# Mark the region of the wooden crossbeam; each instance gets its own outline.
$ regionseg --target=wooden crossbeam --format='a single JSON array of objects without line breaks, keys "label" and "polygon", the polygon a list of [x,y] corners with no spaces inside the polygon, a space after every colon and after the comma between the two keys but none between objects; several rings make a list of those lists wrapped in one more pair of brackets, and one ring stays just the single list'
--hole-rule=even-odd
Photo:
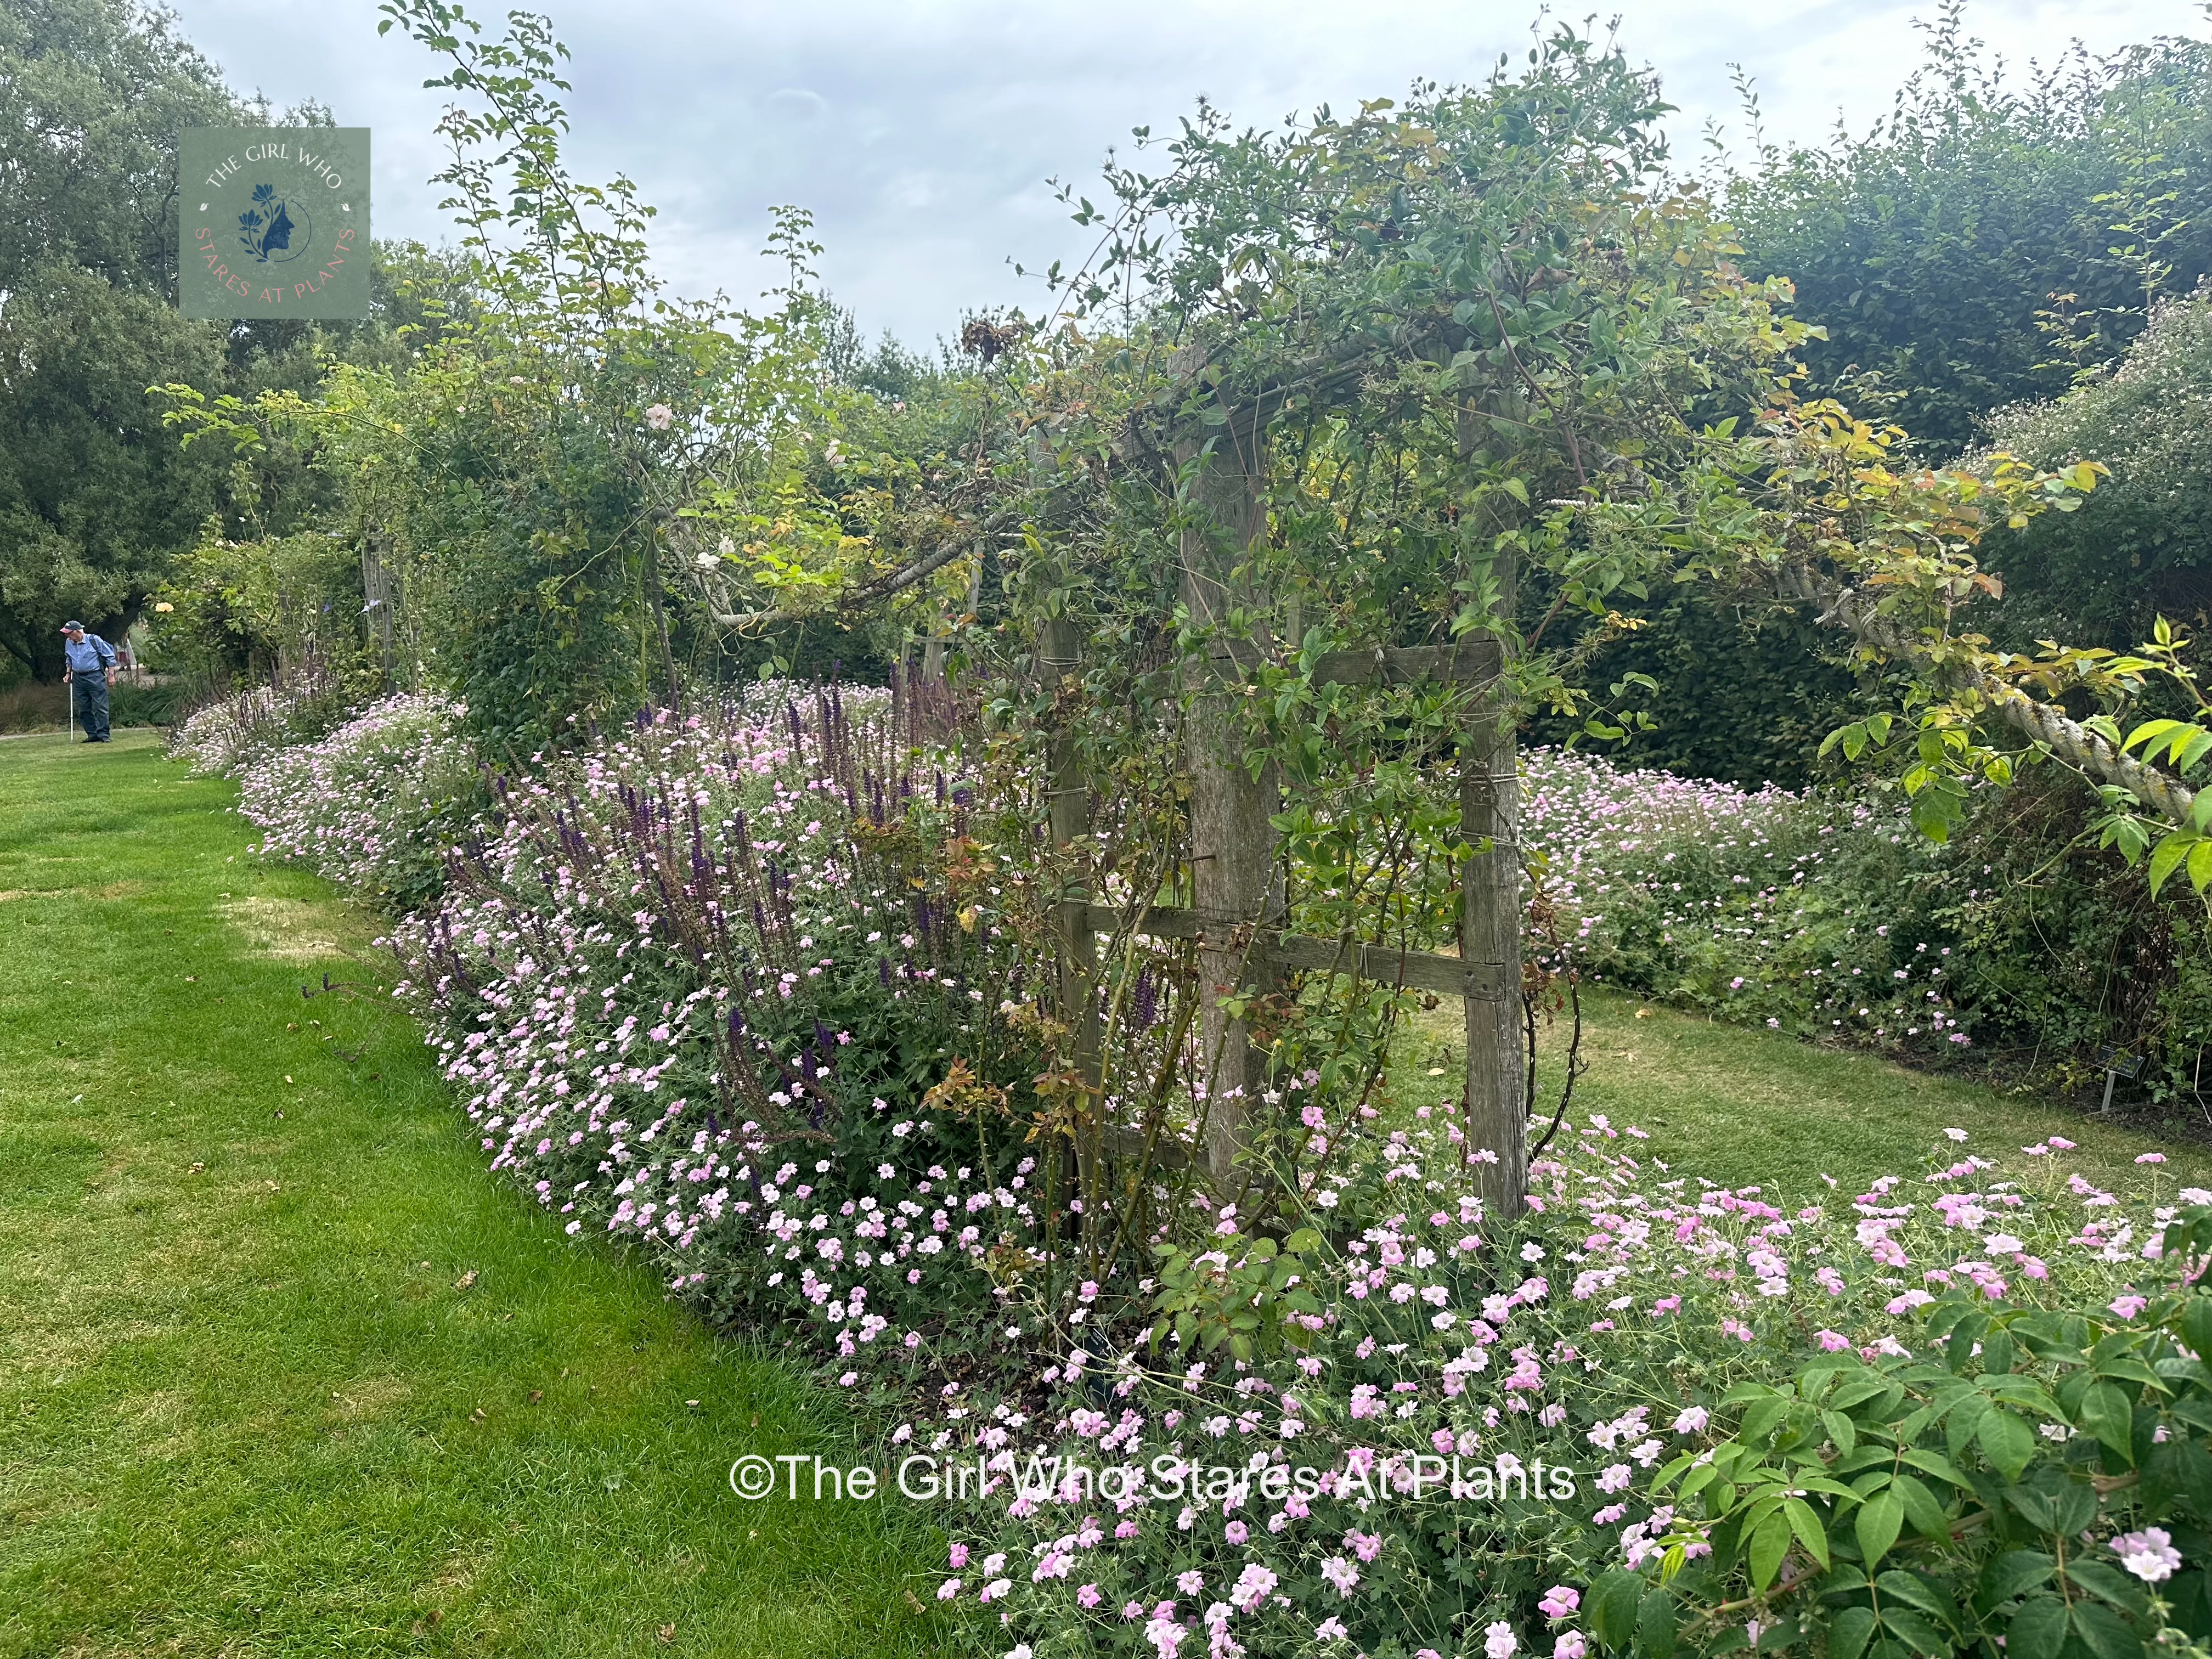
[{"label": "wooden crossbeam", "polygon": [[[1496,641],[1482,638],[1443,647],[1383,647],[1325,653],[1316,663],[1312,676],[1317,682],[1346,684],[1408,684],[1432,682],[1485,685],[1498,678],[1503,658]],[[1220,641],[1214,647],[1217,656],[1248,671],[1274,660],[1251,641]]]},{"label": "wooden crossbeam", "polygon": [[[1109,1125],[1104,1134],[1109,1155],[1122,1162],[1133,1162],[1146,1156],[1146,1137],[1142,1132],[1123,1125]],[[1194,1162],[1190,1152],[1180,1142],[1164,1133],[1154,1141],[1150,1156],[1152,1164],[1158,1169],[1183,1169]]]},{"label": "wooden crossbeam", "polygon": [[[1273,929],[1255,929],[1228,918],[1208,916],[1178,907],[1145,910],[1133,931],[1155,938],[1220,938],[1235,934],[1243,927],[1251,938],[1254,953],[1287,969],[1340,973],[1383,984],[1398,985],[1458,998],[1487,1000],[1520,994],[1517,973],[1509,988],[1497,965],[1466,963],[1460,957],[1408,951],[1388,945],[1286,933]],[[1118,932],[1126,923],[1122,914],[1108,906],[1090,905],[1085,915],[1091,931],[1105,933]]]}]

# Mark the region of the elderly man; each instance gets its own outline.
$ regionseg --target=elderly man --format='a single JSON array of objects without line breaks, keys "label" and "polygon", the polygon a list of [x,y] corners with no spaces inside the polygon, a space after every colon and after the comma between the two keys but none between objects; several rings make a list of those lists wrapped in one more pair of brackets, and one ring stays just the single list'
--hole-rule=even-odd
[{"label": "elderly man", "polygon": [[118,659],[114,648],[97,635],[88,633],[81,622],[72,620],[64,624],[65,668],[64,683],[71,685],[76,718],[85,732],[87,743],[109,742],[109,693],[116,677]]}]

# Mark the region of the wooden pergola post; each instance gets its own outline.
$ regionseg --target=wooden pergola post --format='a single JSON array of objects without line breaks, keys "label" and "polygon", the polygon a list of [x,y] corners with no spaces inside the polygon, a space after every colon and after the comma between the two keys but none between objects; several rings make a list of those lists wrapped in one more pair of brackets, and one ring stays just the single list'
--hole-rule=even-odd
[{"label": "wooden pergola post", "polygon": [[1248,1144],[1250,1104],[1264,1085],[1265,1058],[1252,1042],[1249,1022],[1222,1006],[1228,998],[1265,992],[1273,981],[1270,953],[1254,947],[1253,929],[1279,927],[1285,906],[1273,817],[1279,787],[1272,768],[1255,777],[1246,763],[1239,722],[1236,665],[1226,625],[1231,610],[1256,610],[1252,592],[1235,573],[1266,527],[1259,478],[1259,423],[1231,421],[1218,429],[1210,451],[1200,440],[1186,440],[1176,450],[1180,465],[1197,465],[1188,501],[1195,514],[1181,535],[1180,597],[1194,626],[1218,630],[1194,687],[1186,730],[1192,778],[1190,817],[1192,907],[1204,921],[1199,953],[1201,1073],[1207,1091],[1206,1154],[1209,1176],[1218,1191],[1233,1188],[1235,1158]]},{"label": "wooden pergola post", "polygon": [[[1510,1222],[1518,1218],[1525,1207],[1528,1097],[1522,992],[1524,908],[1519,827],[1517,725],[1505,699],[1505,683],[1493,676],[1475,698],[1459,757],[1462,836],[1474,850],[1462,873],[1461,957],[1469,970],[1465,997],[1466,1121],[1470,1155],[1495,1154],[1475,1165],[1477,1188],[1489,1213]],[[1499,615],[1512,613],[1516,574],[1511,550],[1502,550],[1491,566]]]},{"label": "wooden pergola post", "polygon": [[[1061,1013],[1073,1030],[1077,1067],[1095,1100],[1100,1086],[1101,1051],[1096,940],[1089,908],[1092,896],[1087,879],[1064,886],[1054,907],[1059,949],[1057,997]],[[1064,718],[1054,717],[1048,757],[1048,823],[1054,847],[1062,849],[1090,833],[1091,823],[1090,785],[1082,768],[1078,745]],[[1037,651],[1038,676],[1058,700],[1065,696],[1064,683],[1080,668],[1080,653],[1076,624],[1064,616],[1046,620],[1039,627]]]}]

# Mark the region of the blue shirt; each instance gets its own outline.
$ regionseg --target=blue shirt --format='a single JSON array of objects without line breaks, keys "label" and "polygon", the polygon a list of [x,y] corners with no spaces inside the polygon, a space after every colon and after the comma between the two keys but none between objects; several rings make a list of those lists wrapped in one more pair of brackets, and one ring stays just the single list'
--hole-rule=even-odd
[{"label": "blue shirt", "polygon": [[72,672],[92,673],[98,672],[116,661],[116,654],[112,647],[97,635],[88,632],[81,642],[64,635],[64,647],[68,666]]}]

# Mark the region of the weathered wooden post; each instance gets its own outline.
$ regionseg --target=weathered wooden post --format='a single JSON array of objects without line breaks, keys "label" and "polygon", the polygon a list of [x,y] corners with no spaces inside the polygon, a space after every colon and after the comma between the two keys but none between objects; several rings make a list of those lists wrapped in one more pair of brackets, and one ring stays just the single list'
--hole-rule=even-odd
[{"label": "weathered wooden post", "polygon": [[[949,606],[940,605],[937,619],[925,645],[922,668],[923,676],[933,682],[943,679],[945,672],[944,664],[946,645],[961,618],[952,614]],[[965,614],[972,617],[980,605],[985,554],[979,547],[968,587]]]},{"label": "weathered wooden post", "polygon": [[[1206,1152],[1209,1175],[1219,1190],[1231,1186],[1235,1156],[1247,1143],[1250,1103],[1263,1086],[1264,1059],[1252,1043],[1249,1022],[1221,1006],[1224,998],[1268,989],[1273,975],[1267,950],[1252,948],[1252,928],[1279,926],[1285,906],[1272,818],[1279,787],[1272,768],[1255,778],[1244,759],[1230,639],[1224,631],[1212,641],[1193,690],[1186,733],[1192,775],[1191,826],[1192,907],[1200,918],[1200,1072],[1207,1091]],[[1194,437],[1177,445],[1178,465],[1197,464],[1188,500],[1195,518],[1181,533],[1180,597],[1194,626],[1224,630],[1231,610],[1256,611],[1254,594],[1235,573],[1265,527],[1258,454],[1261,422],[1233,419],[1216,431],[1212,450]]]},{"label": "weathered wooden post", "polygon": [[[1100,1042],[1096,942],[1089,910],[1092,895],[1087,879],[1065,885],[1054,908],[1059,933],[1058,999],[1062,1015],[1073,1030],[1077,1069],[1095,1102],[1100,1082]],[[1064,713],[1054,712],[1048,760],[1048,818],[1054,847],[1063,849],[1091,831],[1091,787],[1082,768],[1079,746]],[[1076,624],[1064,616],[1046,620],[1039,627],[1037,653],[1040,678],[1058,701],[1065,701],[1065,682],[1079,669],[1080,653]]]},{"label": "weathered wooden post", "polygon": [[[1476,1165],[1477,1188],[1491,1214],[1516,1220],[1525,1208],[1527,1150],[1527,1083],[1522,1006],[1523,896],[1519,825],[1517,728],[1503,679],[1493,676],[1472,703],[1460,758],[1462,829],[1474,851],[1462,871],[1461,959],[1471,969],[1465,1007],[1467,1128],[1472,1152],[1496,1155]],[[1498,615],[1510,618],[1514,601],[1516,572],[1510,549],[1498,551],[1491,566]]]}]

